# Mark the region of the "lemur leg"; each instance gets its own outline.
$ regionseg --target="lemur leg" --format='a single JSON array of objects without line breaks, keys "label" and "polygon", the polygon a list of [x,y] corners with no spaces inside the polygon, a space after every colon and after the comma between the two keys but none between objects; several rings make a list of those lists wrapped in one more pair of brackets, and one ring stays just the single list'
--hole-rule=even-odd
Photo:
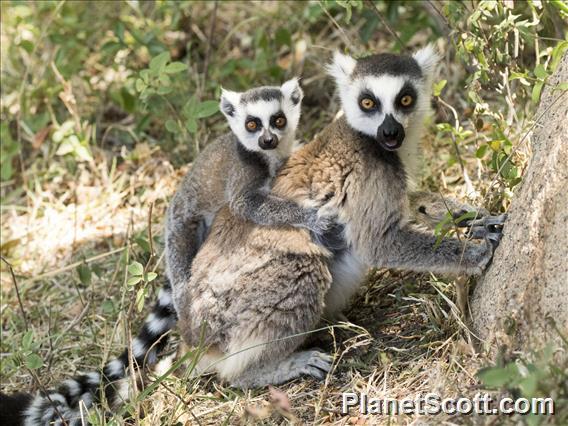
[{"label": "lemur leg", "polygon": [[308,351],[295,352],[282,360],[265,365],[259,368],[255,366],[247,369],[235,379],[230,382],[231,386],[242,388],[255,388],[262,387],[272,384],[277,385],[302,376],[310,376],[320,380],[323,380],[331,369],[333,357],[317,350],[306,350]]},{"label": "lemur leg", "polygon": [[177,302],[180,299],[186,285],[189,281],[191,277],[191,270],[192,262],[206,237],[208,230],[206,218],[202,216],[188,216],[186,220],[182,221],[174,220],[169,220],[166,237],[166,272],[171,284],[171,291],[173,294],[173,303],[177,312],[179,312]]}]

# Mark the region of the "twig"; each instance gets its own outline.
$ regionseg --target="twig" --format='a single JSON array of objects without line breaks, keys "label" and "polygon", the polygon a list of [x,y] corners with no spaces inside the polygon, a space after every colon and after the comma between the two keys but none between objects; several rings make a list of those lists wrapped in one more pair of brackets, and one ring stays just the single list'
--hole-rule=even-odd
[{"label": "twig", "polygon": [[217,12],[218,5],[218,1],[216,0],[214,2],[214,6],[210,24],[209,33],[207,39],[207,48],[205,58],[204,60],[203,77],[202,91],[204,90],[208,75],[210,56],[212,48],[212,41],[213,35],[215,31]]},{"label": "twig", "polygon": [[[471,197],[476,198],[478,194],[474,187],[468,174],[462,159],[460,151],[454,134],[451,134],[451,138],[455,149],[457,158],[461,168],[465,183],[466,187],[466,194]],[[438,101],[444,106],[449,109],[452,113],[454,117],[454,126],[456,131],[459,131],[459,120],[457,112],[451,105],[447,103],[440,97],[438,97]]]},{"label": "twig", "polygon": [[320,0],[319,2],[320,6],[326,15],[331,21],[338,29],[339,30],[341,35],[344,39],[344,43],[348,46],[352,46],[353,44],[348,36],[343,29],[339,24],[333,17],[329,12],[325,6],[325,4]]},{"label": "twig", "polygon": [[450,32],[451,32],[451,28],[446,18],[434,4],[433,0],[427,0],[423,4],[425,9],[436,22],[439,28],[445,36],[449,36]]},{"label": "twig", "polygon": [[406,50],[406,46],[405,45],[400,38],[384,18],[372,0],[365,0],[365,3],[372,9],[389,32],[396,40],[399,44],[402,51]]},{"label": "twig", "polygon": [[125,247],[121,247],[92,257],[85,260],[79,261],[58,269],[47,272],[28,279],[23,282],[26,284],[40,280],[44,278],[64,272],[75,268],[80,265],[84,263],[89,263],[107,257],[125,250]]},{"label": "twig", "polygon": [[152,222],[152,216],[154,204],[154,202],[153,201],[150,205],[149,209],[148,218],[148,234],[150,250],[150,256],[147,263],[146,264],[144,270],[145,274],[147,272],[150,266],[150,264],[155,257],[155,255],[153,243]]},{"label": "twig", "polygon": [[54,403],[49,394],[47,390],[40,381],[38,376],[36,375],[34,371],[26,366],[26,368],[34,380],[37,386],[43,394],[42,396],[47,399],[50,404],[54,410],[56,414],[61,420],[63,425],[68,426],[68,424],[66,420],[63,416],[59,409],[58,410],[59,405]]},{"label": "twig", "polygon": [[24,323],[25,329],[27,332],[28,330],[28,326],[27,317],[25,312],[20,294],[18,285],[16,277],[12,267],[11,263],[6,260],[3,256],[0,256],[0,259],[7,264],[12,278],[16,293],[18,302],[22,315]]}]

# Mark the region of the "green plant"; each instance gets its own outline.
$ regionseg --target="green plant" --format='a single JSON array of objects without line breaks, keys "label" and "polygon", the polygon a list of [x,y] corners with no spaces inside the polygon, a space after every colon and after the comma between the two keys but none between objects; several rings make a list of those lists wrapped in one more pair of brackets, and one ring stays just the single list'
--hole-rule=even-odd
[{"label": "green plant", "polygon": [[[533,354],[531,360],[526,357],[520,357],[516,360],[494,366],[481,369],[477,372],[477,377],[486,388],[504,390],[512,394],[514,398],[523,397],[528,399],[546,397],[551,397],[555,403],[555,414],[560,417],[554,419],[561,424],[568,419],[568,371],[565,364],[554,359],[554,346],[550,344],[540,351]],[[529,425],[539,425],[546,419],[535,414],[529,414],[525,419]]]}]

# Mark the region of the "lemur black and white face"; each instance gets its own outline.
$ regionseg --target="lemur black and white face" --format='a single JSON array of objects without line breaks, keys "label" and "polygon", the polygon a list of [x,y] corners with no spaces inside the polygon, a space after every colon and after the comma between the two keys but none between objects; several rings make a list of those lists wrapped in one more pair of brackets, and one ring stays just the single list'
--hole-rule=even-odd
[{"label": "lemur black and white face", "polygon": [[270,150],[276,150],[288,155],[295,142],[295,135],[301,112],[301,101],[304,96],[296,77],[277,87],[268,86],[256,88],[240,93],[222,89],[220,105],[223,113],[227,119],[232,130],[242,144],[250,151]]},{"label": "lemur black and white face", "polygon": [[412,56],[406,56],[390,54],[379,54],[356,60],[349,56],[336,52],[332,63],[327,70],[334,78],[338,87],[342,106],[348,123],[354,129],[375,139],[383,149],[392,151],[401,147],[410,128],[421,124],[425,111],[429,109],[431,80],[433,69],[438,60],[438,56],[432,47],[428,46]]}]

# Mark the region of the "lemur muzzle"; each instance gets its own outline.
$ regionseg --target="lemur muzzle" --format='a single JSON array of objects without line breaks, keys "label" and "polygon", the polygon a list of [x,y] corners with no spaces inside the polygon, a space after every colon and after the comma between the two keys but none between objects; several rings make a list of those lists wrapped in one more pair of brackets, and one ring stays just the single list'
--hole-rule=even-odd
[{"label": "lemur muzzle", "polygon": [[405,137],[405,132],[403,127],[391,114],[387,114],[382,124],[378,127],[377,132],[377,136],[376,138],[383,148],[390,151],[398,149],[402,144]]},{"label": "lemur muzzle", "polygon": [[275,149],[278,145],[279,140],[277,136],[269,131],[268,129],[264,129],[258,140],[259,147],[262,149],[267,150]]}]

